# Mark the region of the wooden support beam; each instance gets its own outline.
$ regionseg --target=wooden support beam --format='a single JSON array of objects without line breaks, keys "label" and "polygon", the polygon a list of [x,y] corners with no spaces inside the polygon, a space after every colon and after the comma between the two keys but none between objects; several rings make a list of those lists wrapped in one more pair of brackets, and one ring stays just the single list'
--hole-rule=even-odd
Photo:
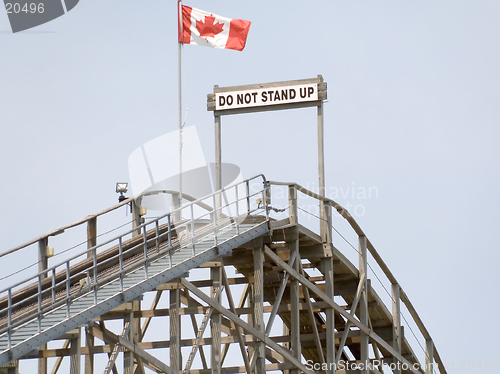
[{"label": "wooden support beam", "polygon": [[[108,356],[108,362],[110,358],[111,360],[111,357],[115,349],[118,351],[120,347],[119,346],[119,345],[112,342],[110,343],[110,347],[111,349],[107,352],[106,352]],[[116,366],[113,362],[111,369],[113,373],[114,374],[118,374],[118,371]],[[105,322],[102,320],[101,319],[99,326],[100,328],[105,329]],[[94,345],[94,353],[97,353],[96,348]],[[89,329],[90,331],[91,334],[93,330]],[[93,334],[92,334],[93,336],[95,335]],[[105,342],[104,339],[103,342]]]},{"label": "wooden support beam", "polygon": [[290,185],[288,188],[289,211],[289,220],[291,225],[294,224],[298,223],[298,215],[297,194],[297,186],[295,185]]},{"label": "wooden support beam", "polygon": [[[367,241],[366,236],[359,236],[359,270],[360,278],[364,279],[362,287],[362,292],[359,304],[360,312],[359,311],[360,321],[364,326],[368,327],[369,323],[368,308],[368,291],[366,286],[367,272]],[[362,331],[361,333],[360,352],[360,359],[362,367],[361,374],[368,374],[369,344],[369,335]]]},{"label": "wooden support beam", "polygon": [[434,352],[434,345],[432,339],[427,339],[425,345],[425,374],[432,374],[433,372],[433,366],[434,360],[433,362]]},{"label": "wooden support beam", "polygon": [[[150,311],[154,311],[156,308],[160,300],[163,291],[159,290],[158,292],[157,290],[155,297],[149,310]],[[141,335],[143,338],[149,326],[152,319],[152,316],[147,316],[141,328]],[[140,318],[134,311],[134,317],[136,318]]]},{"label": "wooden support beam", "polygon": [[[253,294],[254,298],[254,327],[262,333],[265,334],[264,315],[263,310],[264,296],[263,269],[264,257],[262,249],[262,240],[256,240],[253,252],[254,274]],[[263,341],[257,341],[254,347],[254,353],[256,357],[255,374],[265,374],[265,346]]]},{"label": "wooden support beam", "polygon": [[141,225],[140,206],[140,205],[137,200],[132,200],[131,204],[132,210],[132,225],[135,230],[134,230],[132,235],[135,237],[141,235],[141,230],[136,228]]},{"label": "wooden support beam", "polygon": [[311,291],[330,305],[338,313],[344,317],[363,332],[367,334],[383,348],[387,350],[391,354],[401,361],[407,364],[412,372],[419,374],[420,372],[412,367],[412,364],[406,359],[394,350],[394,348],[358,320],[348,313],[340,306],[330,298],[314,284],[309,281],[279,258],[275,253],[266,246],[265,247],[265,254],[285,270],[290,273],[290,276],[298,280]]},{"label": "wooden support beam", "polygon": [[[273,363],[271,364],[266,364],[266,372],[279,371],[283,371],[289,369],[293,367],[293,365],[289,363]],[[238,366],[234,367],[226,367],[221,370],[222,374],[242,373],[246,373],[246,368],[243,366]],[[194,374],[210,374],[210,370],[205,370],[192,370],[191,373]]]},{"label": "wooden support beam", "polygon": [[[46,254],[48,242],[48,238],[44,238],[38,241],[38,272],[42,272],[48,268],[48,258]],[[47,360],[41,357],[38,361],[38,374],[47,374]],[[38,348],[42,350],[47,348],[47,344],[45,344],[41,346]],[[42,275],[42,279],[46,279],[47,275],[46,273]]]},{"label": "wooden support beam", "polygon": [[[132,322],[133,328],[131,332],[132,336],[131,336],[133,343],[137,344],[142,341],[143,335],[142,336],[141,319],[135,316],[135,312],[141,311],[141,300],[139,299],[137,300],[133,300],[132,302],[133,318]],[[145,374],[144,367],[141,357],[134,353],[135,363],[133,366],[133,374]]]},{"label": "wooden support beam", "polygon": [[[57,358],[57,359],[52,370],[51,374],[57,374],[58,371],[61,365],[64,356],[61,356]],[[68,349],[68,348],[70,345],[70,340],[68,339],[64,342],[63,347],[63,349]]]},{"label": "wooden support beam", "polygon": [[[211,357],[211,374],[221,374],[221,315],[218,311],[214,311],[210,320],[211,334],[212,338]],[[211,291],[211,295],[215,303],[220,303],[220,293],[217,293],[222,286],[222,279],[221,266],[211,267],[211,277],[213,284]]]},{"label": "wooden support beam", "polygon": [[[71,340],[70,347],[71,354],[70,363],[70,374],[80,374],[81,352],[81,335],[77,335],[79,336]],[[80,329],[77,330],[81,331]]]},{"label": "wooden support beam", "polygon": [[[326,374],[335,374],[335,369],[333,365],[335,361],[335,329],[334,308],[328,307],[325,311],[326,321],[325,319],[327,337],[326,338],[326,358],[327,368]],[[329,298],[334,299],[334,272],[333,261],[331,257],[322,259],[322,265],[325,278],[325,293]]]},{"label": "wooden support beam", "polygon": [[273,341],[273,340],[267,337],[259,331],[230,311],[222,306],[221,304],[215,303],[212,299],[192,285],[191,283],[182,278],[181,283],[198,297],[231,320],[247,331],[258,339],[263,340],[266,344],[293,364],[297,368],[308,374],[315,374],[298,360],[289,351]]},{"label": "wooden support beam", "polygon": [[[241,330],[239,326],[233,322],[234,328],[236,333],[241,354],[244,361],[245,367],[248,373],[252,372],[251,371],[250,365],[248,357],[244,340]],[[236,310],[230,287],[228,281],[224,266],[222,269],[223,282],[228,300],[231,312],[236,314]],[[248,286],[244,291],[240,301],[239,305],[243,306],[245,302],[247,291],[248,293]],[[226,354],[228,350],[229,344],[225,344],[224,350]],[[225,359],[225,354],[223,356]]]},{"label": "wooden support beam", "polygon": [[[123,366],[124,374],[133,374],[134,357],[133,352],[129,350],[124,352],[123,359]],[[124,320],[124,331],[127,325],[127,334],[122,338],[126,338],[129,342],[134,342],[134,322],[133,313],[131,312]]]},{"label": "wooden support beam", "polygon": [[[170,312],[168,308],[162,308],[164,309],[149,310],[145,310],[133,313],[136,318],[148,318],[169,316]],[[179,308],[179,315],[188,315],[205,314],[209,307],[203,306],[192,306],[185,308]],[[109,313],[99,317],[99,320],[113,320],[125,318],[126,313],[122,312],[113,312],[113,314]],[[235,307],[235,313],[239,315],[252,314],[253,312],[253,308],[245,307]],[[312,302],[313,309],[320,311],[325,310],[329,307],[327,303],[320,301],[318,302]],[[288,311],[290,311],[290,304],[285,304],[283,303],[277,307],[277,313]],[[264,313],[272,313],[274,305],[264,305]],[[300,302],[299,307],[300,310],[306,310],[306,306],[305,302]],[[354,283],[349,282],[349,289],[353,288],[353,292],[357,291],[355,286],[354,288]],[[373,306],[378,305],[378,302],[370,302],[368,306]],[[318,288],[324,288],[324,285],[320,284],[319,283]],[[341,306],[345,309],[349,306]]]},{"label": "wooden support beam", "polygon": [[[391,285],[392,299],[392,308],[393,330],[393,346],[395,350],[399,353],[401,353],[402,342],[401,329],[401,324],[400,317],[401,313],[400,304],[400,287],[397,283]],[[393,372],[396,374],[402,374],[398,364]]]},{"label": "wooden support beam", "polygon": [[[188,308],[191,307],[202,308],[199,303],[189,296],[189,292],[187,289],[183,289],[184,295],[187,301]],[[200,346],[199,350],[201,361],[202,361],[202,365],[204,369],[208,369],[208,366],[204,351],[202,346]],[[193,331],[198,331],[198,325],[194,314],[191,314],[190,317],[193,329]],[[207,308],[205,312],[206,314],[209,309],[211,308]],[[186,369],[188,367],[187,363],[186,365]],[[181,347],[182,345],[182,339],[181,341]]]},{"label": "wooden support beam", "polygon": [[[114,367],[116,371],[116,368],[115,363],[118,356],[118,354],[120,350],[120,348],[119,344],[114,344],[111,354],[109,356],[108,362],[105,368],[104,373],[105,374],[109,374],[113,369]],[[125,337],[130,334],[129,333],[130,327],[130,322],[125,322],[123,331],[122,332],[121,337]]]},{"label": "wooden support beam", "polygon": [[[94,337],[86,326],[85,331],[85,339],[86,345],[89,349],[89,354],[85,356],[85,374],[94,374],[94,356],[91,348],[94,346]],[[92,218],[87,221],[87,249],[91,249],[97,245],[97,216]],[[87,251],[87,258],[92,258],[93,256],[92,251]],[[91,276],[93,274],[88,274]]]},{"label": "wooden support beam", "polygon": [[[294,358],[300,361],[301,357],[300,330],[300,311],[299,307],[300,301],[299,282],[296,278],[292,278],[290,282],[290,296],[291,312],[290,331],[292,339],[291,340],[291,348]],[[299,264],[300,260],[299,251],[299,240],[297,239],[287,243],[290,249],[290,255],[296,258],[292,267],[295,272],[299,273]],[[289,372],[292,374],[298,374],[300,373],[297,369],[293,369]]]},{"label": "wooden support beam", "polygon": [[[206,310],[206,312],[201,325],[199,329],[196,329],[196,325],[194,322],[193,325],[195,328],[196,335],[196,339],[193,345],[192,344],[192,349],[190,354],[187,360],[186,365],[184,370],[184,374],[189,374],[195,356],[198,350],[203,351],[201,348],[201,342],[202,338],[211,316],[213,312],[212,308]],[[216,292],[215,298],[219,297],[222,290],[221,288]]]},{"label": "wooden support beam", "polygon": [[[313,332],[315,344],[318,351],[319,363],[324,364],[326,359],[324,358],[323,349],[319,335],[316,319],[311,303],[311,298],[309,293],[309,289],[305,287],[303,289],[308,313],[311,325]],[[304,271],[299,257],[298,262],[300,271],[303,276],[306,277],[306,273]]]},{"label": "wooden support beam", "polygon": [[85,374],[93,374],[94,372],[94,354],[93,350],[94,344],[94,337],[91,333],[88,327],[85,327],[85,338],[86,346],[89,352],[89,354],[85,356]]},{"label": "wooden support beam", "polygon": [[[60,358],[66,357],[71,355],[70,348],[58,348],[56,349],[48,349],[43,351],[39,351],[35,354],[22,357],[27,359],[43,357],[44,358],[51,358],[55,357]],[[170,340],[164,340],[162,341],[141,342],[136,344],[140,349],[155,349],[170,348]],[[115,347],[119,353],[121,348],[118,343],[117,345],[110,341],[107,344],[94,346],[93,350],[95,354],[112,354]],[[285,335],[268,337],[269,339],[284,346],[291,341],[291,337],[288,333]],[[229,344],[238,343],[238,335],[233,331],[232,335],[221,337],[221,344]],[[315,338],[313,334],[301,334],[301,340],[302,346],[312,346]],[[360,334],[359,330],[349,330],[347,337],[354,342],[359,342],[359,338]],[[245,345],[251,345],[255,342],[255,338],[251,334],[241,335],[242,340]],[[383,339],[391,340],[390,332],[385,329],[379,329],[375,328],[374,331],[378,333]],[[196,339],[181,339],[180,343],[181,347],[191,347],[196,344]],[[200,347],[205,346],[209,346],[213,343],[211,338],[202,338],[199,343]],[[324,346],[327,337],[325,332],[320,332],[319,336]],[[336,343],[339,344],[343,331],[341,330],[335,334]],[[87,355],[89,352],[87,347],[82,347],[81,351],[82,355]]]},{"label": "wooden support beam", "polygon": [[169,291],[170,295],[170,308],[169,312],[170,318],[170,364],[172,372],[179,373],[182,369],[182,362],[180,342],[181,334],[181,317],[178,311],[180,307],[180,291],[178,287]]},{"label": "wooden support beam", "polygon": [[[91,249],[97,245],[97,217],[92,217],[87,223],[87,249]],[[87,258],[92,258],[92,251],[87,252]]]},{"label": "wooden support beam", "polygon": [[[365,283],[366,273],[361,277],[358,286],[352,305],[351,304],[350,317],[354,317],[358,304],[362,294],[363,288]],[[352,321],[351,320],[347,320],[344,327],[344,331],[341,339],[339,345],[337,353],[335,362],[338,364],[345,344]]]},{"label": "wooden support beam", "polygon": [[108,342],[117,343],[140,356],[142,360],[150,364],[154,369],[156,371],[168,374],[179,374],[175,372],[168,366],[161,361],[144,350],[137,345],[124,338],[113,333],[105,328],[101,324],[100,329],[92,326],[92,331],[93,335],[104,341]]},{"label": "wooden support beam", "polygon": [[[286,287],[288,283],[289,275],[290,274],[286,273],[284,278],[283,278],[275,298],[274,302],[265,332],[266,336],[269,336],[272,327],[276,316],[278,312],[286,308],[280,306],[283,295]],[[289,266],[293,266],[296,256],[299,254],[295,251],[288,261]],[[264,312],[266,309],[264,306]]]}]

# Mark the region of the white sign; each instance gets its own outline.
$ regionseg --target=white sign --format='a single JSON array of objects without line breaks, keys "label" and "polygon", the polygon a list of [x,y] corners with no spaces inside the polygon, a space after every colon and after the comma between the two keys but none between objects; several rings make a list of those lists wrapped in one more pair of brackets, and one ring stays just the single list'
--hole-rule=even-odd
[{"label": "white sign", "polygon": [[260,88],[238,91],[234,91],[215,93],[215,110],[224,110],[284,104],[312,101],[318,101],[318,84],[316,83],[298,85],[274,87]]}]

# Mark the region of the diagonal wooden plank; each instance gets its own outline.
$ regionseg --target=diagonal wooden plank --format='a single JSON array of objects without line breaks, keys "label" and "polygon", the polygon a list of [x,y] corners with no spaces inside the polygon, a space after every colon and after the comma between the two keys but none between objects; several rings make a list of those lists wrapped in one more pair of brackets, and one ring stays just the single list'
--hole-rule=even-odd
[{"label": "diagonal wooden plank", "polygon": [[363,324],[335,302],[316,286],[292,268],[280,258],[268,247],[264,246],[265,254],[285,270],[291,274],[289,275],[296,279],[331,306],[336,312],[340,314],[375,341],[397,359],[401,362],[407,364],[411,371],[417,374],[421,374],[418,370],[413,368],[413,365],[400,354],[389,344],[378,335],[373,332],[369,327]]},{"label": "diagonal wooden plank", "polygon": [[[211,308],[206,311],[202,323],[197,332],[195,344],[193,345],[184,370],[184,374],[189,374],[191,369],[192,364],[195,356],[200,346],[201,341],[204,333],[208,324],[214,308]],[[222,291],[222,288],[219,288],[214,298],[217,299],[220,295]]]},{"label": "diagonal wooden plank", "polygon": [[297,359],[293,356],[291,352],[273,341],[263,333],[251,326],[236,315],[218,303],[214,302],[210,297],[201,291],[184,278],[180,282],[194,294],[219,312],[223,314],[228,318],[253,335],[258,339],[265,342],[265,344],[272,348],[299,369],[308,374],[314,374],[314,372],[309,369]]},{"label": "diagonal wooden plank", "polygon": [[164,363],[141,348],[137,345],[124,338],[113,333],[105,328],[99,329],[95,327],[92,327],[92,333],[100,339],[117,343],[128,349],[128,350],[141,357],[141,359],[150,364],[154,367],[161,372],[168,374],[175,374],[173,370],[168,366]]},{"label": "diagonal wooden plank", "polygon": [[[114,366],[119,353],[119,345],[115,344],[113,348],[113,350],[110,356],[107,364],[103,373],[104,374],[110,374],[111,371]],[[126,322],[123,330],[121,334],[122,337],[124,337],[128,334],[130,327],[130,322]],[[100,327],[104,328],[102,325]]]},{"label": "diagonal wooden plank", "polygon": [[[150,308],[150,311],[155,310],[159,302],[163,291],[161,290],[157,291],[157,292]],[[141,329],[141,336],[144,336],[148,328],[151,321],[152,317],[147,317],[145,320]]]},{"label": "diagonal wooden plank", "polygon": [[[308,287],[304,287],[303,290],[307,308],[308,314],[311,321],[311,325],[313,329],[314,341],[317,349],[321,364],[325,364],[325,360],[317,326],[311,302],[309,291]],[[304,271],[300,258],[299,254],[298,260],[299,268],[301,273],[305,278],[306,274]]]},{"label": "diagonal wooden plank", "polygon": [[[366,272],[361,277],[355,296],[354,300],[351,306],[350,314],[354,317],[356,309],[360,299],[365,283],[364,281],[366,277]],[[351,321],[347,320],[344,327],[344,331],[337,351],[337,355],[335,361],[338,364],[341,355],[346,342],[348,333],[351,325]]]},{"label": "diagonal wooden plank", "polygon": [[[251,372],[248,357],[242,335],[240,329],[239,325],[234,324],[235,328],[240,349],[241,354],[243,358],[246,370],[250,373]],[[227,277],[227,275],[224,266],[222,269],[223,280],[230,308],[230,309],[235,315],[236,313],[234,302]],[[225,347],[228,347],[227,343]]]},{"label": "diagonal wooden plank", "polygon": [[[61,364],[64,357],[58,357],[54,366],[52,370],[51,374],[55,374],[57,373],[59,369]],[[68,339],[67,338],[62,348],[63,349],[67,349],[70,345],[70,340]]]}]

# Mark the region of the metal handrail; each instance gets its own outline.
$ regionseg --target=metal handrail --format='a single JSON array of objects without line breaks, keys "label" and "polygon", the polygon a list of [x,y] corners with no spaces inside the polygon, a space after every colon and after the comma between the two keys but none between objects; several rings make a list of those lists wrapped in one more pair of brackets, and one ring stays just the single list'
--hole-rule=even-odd
[{"label": "metal handrail", "polygon": [[[49,237],[58,235],[62,233],[66,230],[84,224],[93,219],[106,214],[147,196],[163,193],[172,195],[176,194],[180,194],[182,198],[190,201],[190,203],[195,204],[207,210],[211,207],[203,203],[205,199],[220,192],[220,190],[202,198],[197,199],[190,195],[185,193],[181,193],[171,190],[156,190],[154,191],[147,191],[128,198],[119,203],[77,221],[71,224],[57,228],[39,236],[25,243],[6,251],[0,253],[0,258],[29,246]],[[242,182],[254,180],[260,177],[265,183],[266,179],[263,174],[258,174],[250,178],[249,178]],[[175,211],[185,208],[185,206],[174,210]]]}]

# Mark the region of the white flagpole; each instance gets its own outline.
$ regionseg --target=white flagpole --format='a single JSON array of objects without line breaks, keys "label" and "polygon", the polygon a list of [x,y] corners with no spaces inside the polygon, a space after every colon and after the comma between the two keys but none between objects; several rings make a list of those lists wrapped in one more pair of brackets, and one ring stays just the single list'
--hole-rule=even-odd
[{"label": "white flagpole", "polygon": [[182,205],[182,158],[183,138],[182,103],[182,50],[183,44],[182,40],[183,34],[183,28],[182,5],[182,1],[180,0],[178,2],[178,20],[179,24],[180,34],[181,41],[178,42],[178,74],[179,102],[179,204]]}]

